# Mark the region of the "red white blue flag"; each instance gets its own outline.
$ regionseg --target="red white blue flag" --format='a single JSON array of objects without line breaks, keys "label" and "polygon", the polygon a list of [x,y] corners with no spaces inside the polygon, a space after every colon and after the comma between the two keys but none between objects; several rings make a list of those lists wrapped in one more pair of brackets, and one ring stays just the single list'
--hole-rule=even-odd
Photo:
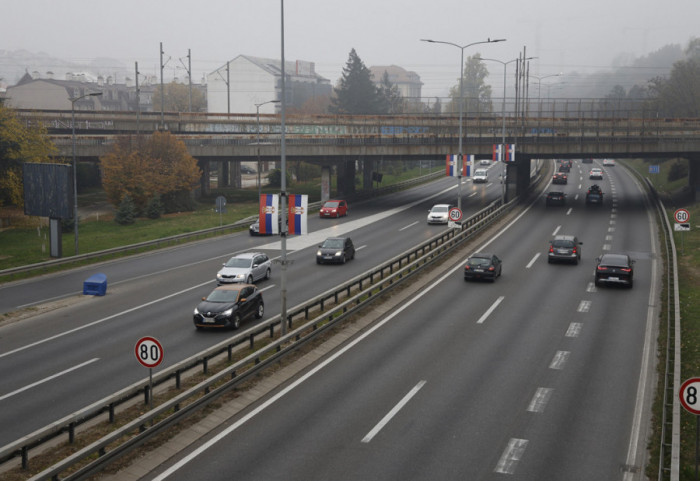
[{"label": "red white blue flag", "polygon": [[515,162],[515,144],[493,144],[493,160],[503,162]]},{"label": "red white blue flag", "polygon": [[476,165],[475,164],[475,155],[464,155],[465,159],[463,166],[463,176],[470,177],[471,177],[473,171],[472,166]]},{"label": "red white blue flag", "polygon": [[446,175],[456,177],[467,176],[469,171],[467,163],[464,158],[469,156],[462,156],[462,162],[461,162],[458,154],[456,155],[446,155]]},{"label": "red white blue flag", "polygon": [[308,200],[308,195],[290,194],[288,196],[288,231],[289,235],[305,235],[308,233],[307,222]]},{"label": "red white blue flag", "polygon": [[260,196],[259,213],[259,234],[279,234],[279,202],[277,194],[263,194]]}]

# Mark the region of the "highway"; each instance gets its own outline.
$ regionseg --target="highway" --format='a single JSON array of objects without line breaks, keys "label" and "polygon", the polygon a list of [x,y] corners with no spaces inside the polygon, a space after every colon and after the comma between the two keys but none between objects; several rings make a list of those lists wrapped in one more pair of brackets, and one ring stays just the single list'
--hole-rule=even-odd
[{"label": "highway", "polygon": [[[155,336],[164,347],[165,355],[160,368],[168,367],[230,337],[236,332],[197,332],[192,323],[192,312],[199,300],[215,287],[215,274],[223,262],[234,253],[261,249],[274,258],[279,256],[279,241],[268,237],[252,237],[243,232],[64,272],[0,286],[0,313],[26,309],[33,315],[23,320],[0,326],[1,351],[0,358],[4,374],[0,380],[1,423],[0,446],[13,441],[148,376],[148,370],[136,362],[133,349],[136,341],[143,336]],[[293,306],[357,275],[447,228],[439,225],[429,226],[425,222],[429,208],[436,203],[456,203],[456,179],[441,180],[381,199],[350,205],[350,215],[339,219],[309,218],[310,235],[288,239],[288,306]],[[315,265],[316,246],[326,237],[345,233],[351,235],[357,249],[356,259],[342,266]],[[463,206],[468,216],[501,195],[500,183],[474,186],[463,183]],[[266,319],[280,312],[280,265],[274,263],[272,279],[258,283],[265,299]],[[82,282],[97,271],[106,274],[108,281],[107,295],[102,297],[82,296]]]},{"label": "highway", "polygon": [[[497,253],[504,261],[503,275],[494,283],[465,282],[462,277],[463,258],[455,258],[443,275],[401,307],[287,385],[250,407],[224,426],[142,479],[155,480],[355,480],[359,479],[580,480],[644,480],[645,449],[654,366],[658,272],[654,224],[639,186],[620,166],[605,168],[605,180],[599,183],[607,195],[602,207],[585,206],[583,194],[589,184],[586,165],[575,162],[568,185],[556,188],[570,195],[567,207],[545,207],[541,197],[516,219],[473,249]],[[605,252],[628,252],[636,260],[634,289],[593,286],[594,258]],[[547,264],[546,253],[549,239],[556,234],[576,234],[583,243],[582,261],[579,265]]]}]

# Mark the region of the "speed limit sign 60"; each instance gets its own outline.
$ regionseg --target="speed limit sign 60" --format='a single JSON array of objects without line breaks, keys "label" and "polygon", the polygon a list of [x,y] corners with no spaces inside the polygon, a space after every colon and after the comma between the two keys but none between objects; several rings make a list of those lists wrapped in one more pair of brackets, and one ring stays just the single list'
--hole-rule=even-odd
[{"label": "speed limit sign 60", "polygon": [[688,210],[684,209],[679,209],[674,212],[674,220],[678,223],[687,223],[690,219],[690,215]]},{"label": "speed limit sign 60", "polygon": [[691,378],[685,381],[682,385],[679,392],[680,401],[683,407],[692,414],[700,415],[700,378]]},{"label": "speed limit sign 60", "polygon": [[455,207],[454,207],[449,210],[449,216],[450,220],[455,222],[459,221],[462,217],[463,213],[462,212],[459,208]]},{"label": "speed limit sign 60", "polygon": [[144,366],[150,368],[158,366],[163,361],[163,349],[158,340],[152,337],[144,337],[139,339],[135,346],[135,353],[138,361]]}]

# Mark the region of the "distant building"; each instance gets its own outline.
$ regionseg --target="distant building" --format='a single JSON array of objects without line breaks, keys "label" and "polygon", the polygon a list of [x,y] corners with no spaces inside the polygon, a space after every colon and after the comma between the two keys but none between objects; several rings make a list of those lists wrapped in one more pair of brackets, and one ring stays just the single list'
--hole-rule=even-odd
[{"label": "distant building", "polygon": [[[207,75],[207,89],[208,111],[214,113],[257,113],[256,105],[275,100],[281,100],[281,61],[271,59],[240,55]],[[285,62],[285,71],[286,103],[287,107],[301,108],[306,102],[317,98],[330,96],[332,89],[330,81],[315,73],[315,63],[298,60]],[[260,113],[277,113],[280,107],[278,103],[269,103],[260,107]]]},{"label": "distant building", "polygon": [[116,84],[111,76],[106,77],[100,76],[95,77],[87,73],[68,73],[65,80],[54,79],[50,71],[43,77],[36,71],[31,74],[27,73],[22,77],[16,85],[7,87],[5,94],[5,105],[15,108],[24,109],[71,110],[71,99],[78,98],[90,93],[101,92],[102,96],[88,96],[75,102],[75,110],[130,111],[136,111],[138,97],[138,108],[143,112],[153,111],[153,93],[158,86],[155,77],[147,79],[139,84],[139,91],[137,96],[135,81],[128,77],[125,84]]},{"label": "distant building", "polygon": [[391,84],[397,87],[401,96],[410,101],[420,102],[422,85],[423,85],[418,74],[412,71],[408,71],[401,67],[394,65],[389,66],[375,66],[369,67],[374,83],[379,85],[386,71],[388,78]]}]

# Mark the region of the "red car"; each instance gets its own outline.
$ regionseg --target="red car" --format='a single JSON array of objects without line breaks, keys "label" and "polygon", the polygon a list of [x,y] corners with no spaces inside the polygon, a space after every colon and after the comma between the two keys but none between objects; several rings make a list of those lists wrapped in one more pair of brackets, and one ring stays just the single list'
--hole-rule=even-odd
[{"label": "red car", "polygon": [[327,200],[324,204],[320,210],[319,215],[321,218],[346,216],[348,212],[348,203],[344,200]]}]

